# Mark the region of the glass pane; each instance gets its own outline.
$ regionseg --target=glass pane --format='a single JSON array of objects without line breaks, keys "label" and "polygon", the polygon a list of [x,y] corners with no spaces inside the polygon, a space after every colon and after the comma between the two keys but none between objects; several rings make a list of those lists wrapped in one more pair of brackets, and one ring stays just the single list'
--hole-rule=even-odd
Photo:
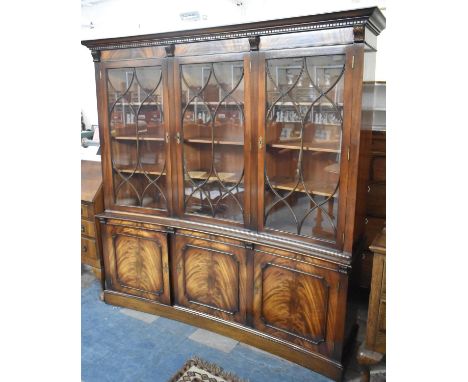
[{"label": "glass pane", "polygon": [[266,87],[267,95],[266,118],[265,199],[265,226],[269,228],[330,241],[336,241],[337,212],[339,192],[339,179],[341,144],[342,139],[344,71],[345,57],[341,55],[335,55],[266,60]]},{"label": "glass pane", "polygon": [[108,98],[114,190],[115,204],[120,205],[137,206],[158,209],[167,210],[165,136],[162,97],[162,73],[160,67],[142,67],[138,68],[121,68],[108,70]]},{"label": "glass pane", "polygon": [[243,222],[244,191],[244,77],[242,61],[181,65],[182,121],[184,170],[185,209],[187,213],[199,214],[217,218]]}]

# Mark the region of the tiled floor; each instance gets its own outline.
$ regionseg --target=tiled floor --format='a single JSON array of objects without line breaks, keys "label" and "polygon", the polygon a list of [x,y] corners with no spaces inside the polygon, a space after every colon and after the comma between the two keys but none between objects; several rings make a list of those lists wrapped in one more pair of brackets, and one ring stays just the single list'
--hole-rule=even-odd
[{"label": "tiled floor", "polygon": [[[309,382],[330,381],[328,378],[273,355],[239,342],[186,324],[160,317],[127,309],[107,305],[98,298],[101,292],[99,284],[90,273],[83,271],[82,279],[82,382],[103,382],[107,381],[118,382],[128,381],[135,382],[166,382],[192,356],[197,356],[224,368],[251,382]],[[350,368],[345,379],[350,380],[358,375],[357,371]]]}]

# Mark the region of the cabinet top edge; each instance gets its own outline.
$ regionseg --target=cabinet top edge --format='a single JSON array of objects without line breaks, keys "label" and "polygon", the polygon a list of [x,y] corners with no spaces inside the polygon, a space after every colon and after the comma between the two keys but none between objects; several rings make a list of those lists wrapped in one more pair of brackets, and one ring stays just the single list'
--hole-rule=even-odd
[{"label": "cabinet top edge", "polygon": [[385,29],[386,19],[378,7],[371,7],[359,9],[288,18],[221,26],[141,35],[89,40],[84,40],[80,43],[94,51],[151,46],[160,46],[176,44],[251,37],[288,33],[311,31],[317,30],[363,26],[368,28],[377,35]]}]

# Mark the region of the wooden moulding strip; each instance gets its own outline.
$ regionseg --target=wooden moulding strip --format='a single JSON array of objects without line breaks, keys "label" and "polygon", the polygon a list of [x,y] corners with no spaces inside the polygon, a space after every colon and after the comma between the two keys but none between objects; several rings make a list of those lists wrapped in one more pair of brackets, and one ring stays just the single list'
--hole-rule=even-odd
[{"label": "wooden moulding strip", "polygon": [[113,210],[106,210],[106,211],[95,216],[100,219],[115,219],[125,221],[169,227],[176,229],[184,229],[196,232],[219,236],[261,245],[278,248],[294,252],[342,266],[349,267],[351,260],[351,254],[317,244],[313,245],[306,242],[279,237],[265,232],[255,232],[242,228],[219,225],[215,230],[212,224],[170,217],[172,218],[154,215],[151,216],[138,213]]},{"label": "wooden moulding strip", "polygon": [[310,352],[299,347],[255,330],[233,322],[228,322],[209,315],[194,311],[178,306],[169,306],[153,302],[143,298],[130,296],[117,292],[106,290],[104,292],[104,301],[109,304],[128,308],[176,320],[221,334],[279,356],[326,376],[336,381],[341,379],[343,368],[339,362],[329,359],[322,355]]}]

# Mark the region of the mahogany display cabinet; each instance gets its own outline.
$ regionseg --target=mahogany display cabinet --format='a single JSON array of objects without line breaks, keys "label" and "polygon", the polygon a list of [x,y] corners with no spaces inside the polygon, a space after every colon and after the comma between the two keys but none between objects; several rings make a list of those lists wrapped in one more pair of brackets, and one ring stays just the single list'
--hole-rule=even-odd
[{"label": "mahogany display cabinet", "polygon": [[104,186],[105,211],[99,215],[103,234],[106,302],[179,320],[223,334],[296,362],[336,380],[341,379],[349,272],[354,248],[360,240],[364,218],[370,136],[368,116],[362,106],[362,83],[373,78],[377,36],[385,26],[385,18],[377,7],[357,10],[229,26],[81,42],[91,50],[95,65]]}]

